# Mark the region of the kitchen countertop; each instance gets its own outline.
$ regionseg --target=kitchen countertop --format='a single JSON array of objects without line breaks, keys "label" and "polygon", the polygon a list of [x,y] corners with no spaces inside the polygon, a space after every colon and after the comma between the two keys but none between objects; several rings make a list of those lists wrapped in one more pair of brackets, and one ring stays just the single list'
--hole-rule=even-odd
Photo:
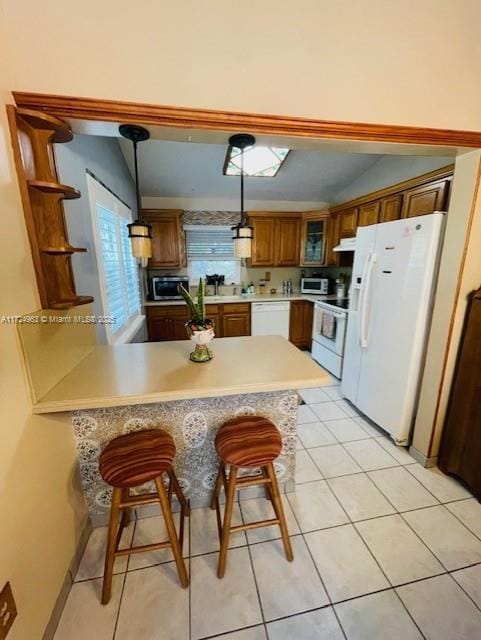
[{"label": "kitchen countertop", "polygon": [[[263,302],[288,301],[305,300],[313,302],[320,300],[336,300],[336,294],[326,295],[311,295],[298,293],[294,293],[290,295],[278,294],[273,295],[267,294],[231,295],[205,296],[205,304],[233,303],[238,302]],[[164,301],[145,301],[143,306],[160,306],[183,305],[186,303],[182,300],[166,300]]]},{"label": "kitchen countertop", "polygon": [[322,386],[330,376],[306,354],[280,336],[251,336],[215,339],[212,344],[214,359],[206,363],[194,363],[189,360],[189,354],[194,348],[193,342],[187,340],[158,343],[141,343],[113,346],[97,346],[76,366],[33,406],[33,413],[48,413],[90,408],[98,408],[212,397]]}]

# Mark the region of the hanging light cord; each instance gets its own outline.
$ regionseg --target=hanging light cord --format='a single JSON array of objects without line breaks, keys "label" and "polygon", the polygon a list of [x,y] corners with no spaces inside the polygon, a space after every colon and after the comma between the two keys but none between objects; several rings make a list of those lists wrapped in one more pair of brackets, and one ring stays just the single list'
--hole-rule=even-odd
[{"label": "hanging light cord", "polygon": [[245,227],[246,220],[245,222],[244,201],[244,150],[242,147],[241,152],[241,207],[241,225]]},{"label": "hanging light cord", "polygon": [[142,219],[140,193],[139,188],[138,167],[138,163],[137,148],[138,142],[135,138],[133,141],[134,153],[135,180],[136,188],[137,212],[137,219],[140,220]]}]

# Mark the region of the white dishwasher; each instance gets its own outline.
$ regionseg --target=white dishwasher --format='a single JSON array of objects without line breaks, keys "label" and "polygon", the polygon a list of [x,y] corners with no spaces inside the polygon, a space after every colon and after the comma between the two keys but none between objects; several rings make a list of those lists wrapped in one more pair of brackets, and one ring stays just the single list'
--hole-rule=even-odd
[{"label": "white dishwasher", "polygon": [[274,301],[270,302],[253,302],[251,306],[251,332],[252,336],[263,335],[279,335],[288,339],[289,337],[289,321],[290,305],[289,301]]}]

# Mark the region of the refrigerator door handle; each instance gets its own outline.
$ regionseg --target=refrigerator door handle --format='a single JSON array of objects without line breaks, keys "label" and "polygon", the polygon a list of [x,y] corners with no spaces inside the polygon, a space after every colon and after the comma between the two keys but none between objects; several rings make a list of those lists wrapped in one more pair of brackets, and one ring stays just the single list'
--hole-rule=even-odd
[{"label": "refrigerator door handle", "polygon": [[359,317],[360,327],[360,344],[361,348],[367,348],[368,344],[367,327],[367,310],[368,312],[370,294],[373,268],[377,258],[376,253],[370,253],[366,264],[365,273],[363,277],[363,284],[360,296],[361,296]]}]

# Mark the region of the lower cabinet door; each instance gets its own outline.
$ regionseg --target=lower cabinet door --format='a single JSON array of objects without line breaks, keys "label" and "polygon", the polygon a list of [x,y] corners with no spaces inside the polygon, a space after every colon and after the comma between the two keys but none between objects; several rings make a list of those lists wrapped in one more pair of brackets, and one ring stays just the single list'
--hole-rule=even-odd
[{"label": "lower cabinet door", "polygon": [[171,334],[172,336],[170,321],[170,319],[166,317],[148,317],[148,335],[149,341],[164,341],[172,339]]},{"label": "lower cabinet door", "polygon": [[305,300],[299,300],[297,301],[291,301],[290,306],[289,339],[293,344],[302,349],[310,349],[312,340],[313,308],[313,303]]},{"label": "lower cabinet door", "polygon": [[223,336],[226,337],[249,336],[251,332],[250,325],[250,316],[244,313],[245,314],[234,314],[224,315],[223,320]]}]

